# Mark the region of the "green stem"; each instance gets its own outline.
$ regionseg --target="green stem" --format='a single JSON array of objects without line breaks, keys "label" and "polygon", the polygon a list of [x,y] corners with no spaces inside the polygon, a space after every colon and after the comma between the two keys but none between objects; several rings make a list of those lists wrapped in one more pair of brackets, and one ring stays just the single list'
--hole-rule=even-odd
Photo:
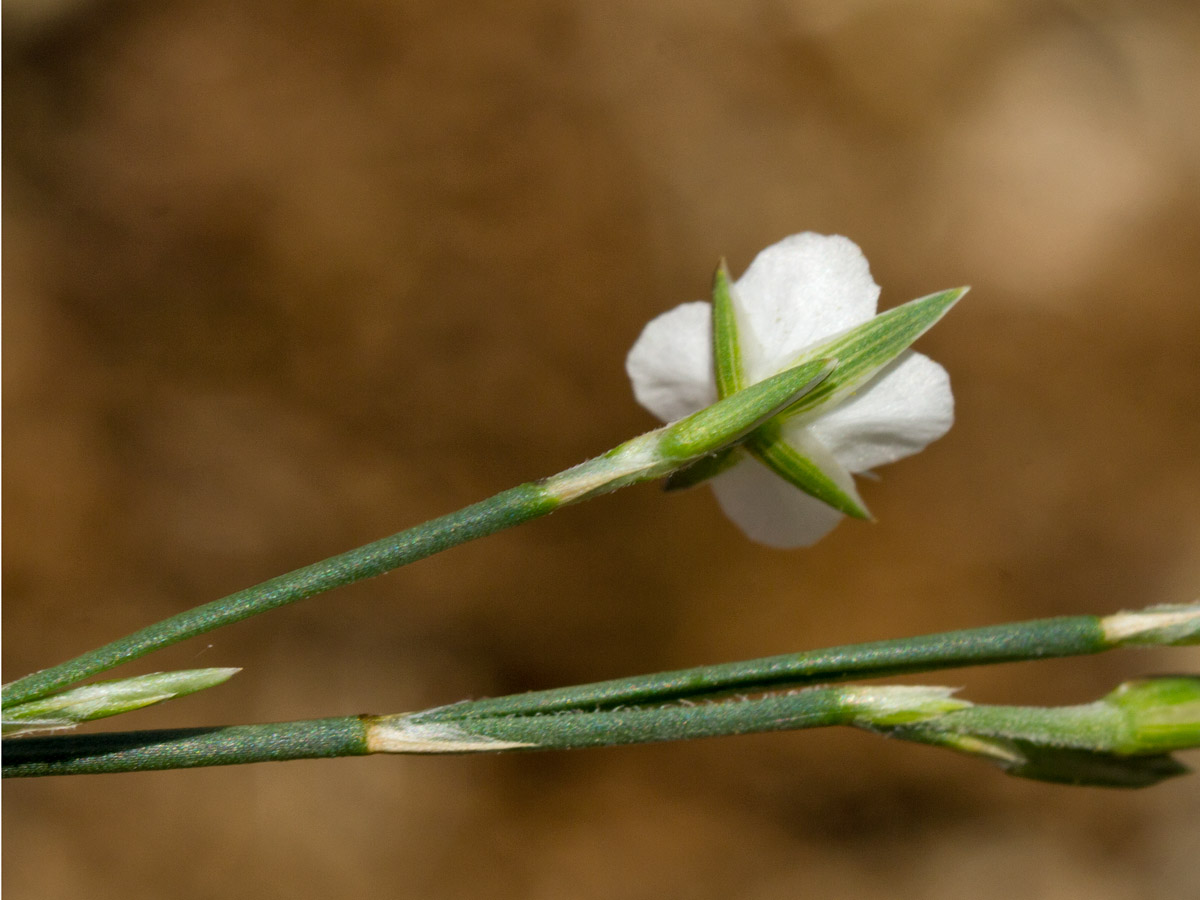
[{"label": "green stem", "polygon": [[1200,643],[1200,607],[1200,603],[1156,606],[1104,616],[1089,615],[1058,617],[814,650],[738,662],[705,666],[455,704],[421,713],[430,719],[447,720],[519,714],[539,714],[579,708],[596,709],[712,698],[730,694],[758,692],[823,683],[884,677],[965,667],[1086,655],[1127,646],[1180,646]]},{"label": "green stem", "polygon": [[449,548],[545,515],[561,504],[539,484],[525,484],[503,492],[487,500],[375,542],[310,565],[169,618],[61,664],[19,679],[4,687],[2,704],[5,708],[46,695],[95,674],[183,640],[359,580],[379,575]]},{"label": "green stem", "polygon": [[678,421],[628,441],[602,455],[539,482],[520,485],[474,505],[265,582],[159,622],[57,666],[28,675],[3,687],[2,708],[44,697],[85,678],[167,646],[262,613],[367,578],[380,575],[458,545],[543,516],[560,507],[637,483],[665,476],[744,439],[753,430],[820,384],[836,365],[824,358],[808,361],[758,383]]},{"label": "green stem", "polygon": [[28,738],[10,742],[4,752],[4,777],[30,777],[61,774],[94,774],[203,767],[257,762],[367,755],[367,725],[359,716],[316,720],[238,726],[112,733],[83,736]]},{"label": "green stem", "polygon": [[[990,738],[1048,741],[1056,745],[1080,739],[1084,748],[1145,753],[1194,746],[1200,735],[1196,721],[1200,683],[1195,679],[1171,679],[1125,686],[1102,702],[1123,709],[1121,719],[1098,705],[1054,711],[976,707],[950,698],[946,689],[909,687],[821,687],[751,699],[706,702],[735,693],[762,693],[811,682],[870,677],[961,666],[1091,653],[1122,646],[1195,644],[1200,635],[1200,605],[1192,604],[1111,615],[1057,618],[810,652],[459,704],[410,714],[204,729],[21,739],[4,742],[4,777],[97,773],[231,764],[373,753],[455,753],[531,749],[562,749],[847,724],[878,730],[896,729],[896,735],[976,752],[982,745],[1015,765],[1025,758]],[[1026,774],[1037,778],[1048,764],[1044,758]],[[1066,765],[1069,771],[1081,761],[1073,758]]]},{"label": "green stem", "polygon": [[954,668],[1093,654],[1118,646],[1106,636],[1103,617],[1089,615],[1046,619],[822,649],[725,664],[719,664],[488,699],[462,702],[421,713],[430,719],[451,720],[521,714],[541,714],[581,708],[597,709],[708,698],[723,694],[757,692],[856,679],[867,679]]},{"label": "green stem", "polygon": [[21,739],[5,748],[3,775],[9,777],[115,773],[386,753],[429,754],[565,749],[644,743],[857,723],[895,715],[898,706],[915,709],[911,719],[966,705],[946,698],[946,690],[908,687],[869,689],[838,687],[717,704],[593,712],[576,711],[544,716],[508,716],[464,723],[429,723],[414,715],[340,718],[260,725]]}]

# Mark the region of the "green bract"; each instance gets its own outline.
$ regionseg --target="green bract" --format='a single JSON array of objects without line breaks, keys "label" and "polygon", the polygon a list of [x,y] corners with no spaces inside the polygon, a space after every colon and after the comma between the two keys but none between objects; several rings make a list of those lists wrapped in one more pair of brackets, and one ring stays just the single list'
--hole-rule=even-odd
[{"label": "green bract", "polygon": [[107,717],[149,706],[218,685],[226,681],[240,670],[236,668],[207,668],[151,674],[124,679],[99,682],[71,689],[46,697],[6,708],[3,712],[3,735],[10,736],[73,727],[79,723]]}]

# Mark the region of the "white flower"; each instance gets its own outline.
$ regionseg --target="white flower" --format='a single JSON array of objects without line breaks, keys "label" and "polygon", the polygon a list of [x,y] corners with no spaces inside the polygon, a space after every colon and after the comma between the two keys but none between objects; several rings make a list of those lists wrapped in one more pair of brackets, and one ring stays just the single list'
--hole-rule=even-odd
[{"label": "white flower", "polygon": [[[812,349],[874,318],[880,290],[871,277],[866,259],[856,245],[844,237],[802,233],[787,238],[761,252],[734,286],[733,296],[745,384],[755,383],[786,369]],[[798,415],[780,420],[783,441],[813,464],[851,498],[857,500],[851,475],[912,455],[947,432],[953,421],[953,399],[946,370],[922,354],[905,349],[853,390],[834,392],[826,401]],[[674,421],[718,400],[714,362],[712,308],[706,301],[683,304],[649,322],[629,353],[626,365],[638,402],[665,422]],[[751,539],[775,547],[810,546],[835,527],[843,513],[786,482],[752,455],[739,449],[737,463],[710,480],[720,505]]]}]

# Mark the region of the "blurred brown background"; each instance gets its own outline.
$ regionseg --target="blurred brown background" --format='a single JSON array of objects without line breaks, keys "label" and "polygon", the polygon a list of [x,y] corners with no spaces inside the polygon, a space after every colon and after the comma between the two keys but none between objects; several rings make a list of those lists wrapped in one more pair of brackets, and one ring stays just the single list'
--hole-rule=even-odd
[{"label": "blurred brown background", "polygon": [[[278,3],[12,0],[4,5],[5,679],[53,663],[143,624],[582,460],[654,424],[629,395],[623,355],[650,316],[703,295],[720,254],[739,272],[759,249],[799,229],[848,234],[864,248],[888,305],[966,282],[975,290],[919,347],[952,372],[960,420],[945,439],[863,487],[878,524],[846,523],[811,551],[773,552],[744,541],[704,490],[664,498],[654,486],[631,489],[384,577],[176,647],[122,673],[201,665],[246,667],[227,687],[128,719],[128,728],[401,711],[466,698],[954,627],[1194,599],[1200,580],[1200,115],[1200,13],[1193,2],[714,2]],[[5,885],[11,898],[420,897],[629,898],[688,897],[1163,898],[1198,897],[1200,779],[1127,794],[1022,783],[968,760],[847,731],[510,758],[380,758],[6,784]],[[1129,676],[1200,663],[1182,650],[937,675],[987,702],[1087,701]]]}]

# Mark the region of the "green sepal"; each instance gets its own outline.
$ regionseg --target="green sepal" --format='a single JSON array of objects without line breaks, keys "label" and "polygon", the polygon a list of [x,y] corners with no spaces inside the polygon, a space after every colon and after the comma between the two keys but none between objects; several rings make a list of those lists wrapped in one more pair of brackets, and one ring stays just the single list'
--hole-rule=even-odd
[{"label": "green sepal", "polygon": [[814,415],[827,404],[839,402],[866,382],[903,352],[942,317],[970,288],[963,287],[939,292],[919,298],[875,316],[868,321],[805,351],[792,364],[814,358],[835,357],[839,360],[838,370],[818,387],[783,412],[782,417]]},{"label": "green sepal", "polygon": [[[739,442],[798,398],[816,389],[837,369],[837,359],[813,357],[772,377],[751,385],[658,431],[657,451],[664,459],[684,461],[716,452]],[[611,453],[621,453],[621,447]]]},{"label": "green sepal", "polygon": [[[793,437],[790,441],[783,438],[780,425],[777,418],[758,429],[747,441],[745,446],[755,457],[780,477],[797,488],[843,513],[857,519],[869,520],[871,516],[857,491],[851,474],[813,437],[800,434]],[[796,441],[805,441],[802,448],[796,446]]]},{"label": "green sepal", "polygon": [[1146,679],[1124,683],[1100,701],[1120,711],[1125,716],[1128,737],[1118,748],[1122,753],[1139,754],[1157,753],[1200,747],[1200,676],[1178,676]]},{"label": "green sepal", "polygon": [[[813,438],[802,448],[783,440],[779,416],[755,430],[744,445],[756,458],[788,483],[839,511],[856,518],[866,519],[870,517],[855,488],[852,476]],[[712,325],[714,372],[719,397],[729,396],[744,388],[746,380],[741,348],[744,340],[750,339],[740,328],[732,281],[726,263],[722,260],[714,275],[712,289]],[[726,455],[711,462],[707,460],[677,474],[676,483],[668,482],[667,489],[689,487],[715,475],[736,462],[741,455]]]},{"label": "green sepal", "polygon": [[753,431],[804,394],[818,386],[836,367],[836,359],[819,359],[808,361],[739,391],[677,421],[627,441],[602,455],[542,481],[539,486],[550,503],[558,505],[609,492],[620,487],[666,476],[739,444]]},{"label": "green sepal", "polygon": [[3,712],[3,734],[7,737],[40,731],[70,728],[80,723],[128,712],[215,686],[225,682],[240,670],[236,668],[207,668],[151,674],[124,679],[97,682],[10,707]]},{"label": "green sepal", "polygon": [[1116,788],[1139,788],[1152,786],[1167,779],[1188,774],[1190,769],[1168,754],[1131,756],[1058,747],[1051,747],[1018,741],[1013,743],[1023,758],[1021,764],[1001,765],[1008,774],[1028,779],[1068,785]]},{"label": "green sepal", "polygon": [[712,328],[714,371],[718,397],[724,398],[745,387],[745,376],[741,348],[742,335],[737,318],[737,310],[733,295],[733,285],[726,261],[722,259],[714,275],[712,287]]},{"label": "green sepal", "polygon": [[1166,753],[1135,756],[1052,745],[1031,741],[949,733],[918,727],[888,731],[891,736],[950,749],[992,763],[1011,776],[1058,784],[1115,788],[1139,788],[1152,786],[1164,780],[1190,773],[1188,767]]},{"label": "green sepal", "polygon": [[1126,683],[1096,702],[1075,706],[1051,708],[978,705],[912,726],[887,730],[892,736],[943,747],[987,759],[1014,775],[1052,782],[1115,787],[1142,787],[1189,771],[1168,755],[1170,751],[1200,748],[1200,677],[1180,676],[1148,679]]}]

